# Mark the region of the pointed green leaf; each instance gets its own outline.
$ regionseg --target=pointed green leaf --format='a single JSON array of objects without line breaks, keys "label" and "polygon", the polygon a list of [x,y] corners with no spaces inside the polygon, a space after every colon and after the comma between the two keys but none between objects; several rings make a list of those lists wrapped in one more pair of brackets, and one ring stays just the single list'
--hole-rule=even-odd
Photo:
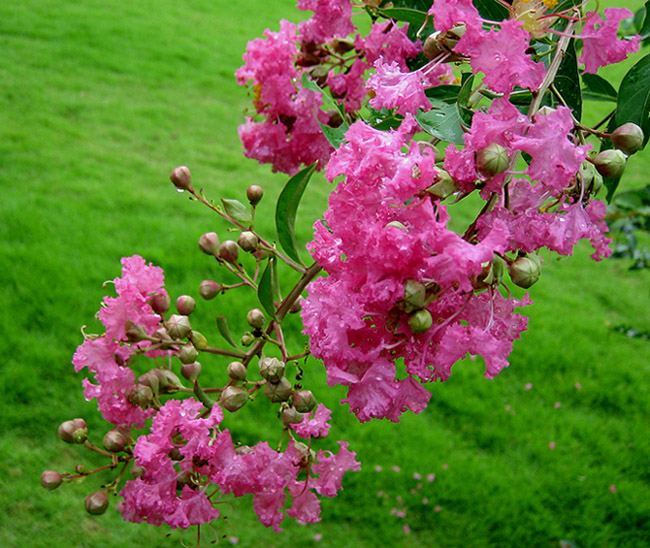
[{"label": "pointed green leaf", "polygon": [[472,92],[472,87],[474,80],[474,75],[467,72],[462,74],[462,78],[461,87],[457,98],[458,110],[461,120],[464,125],[470,127],[473,115],[473,110],[468,107]]},{"label": "pointed green leaf", "polygon": [[287,254],[291,258],[298,262],[301,262],[297,248],[297,244],[295,238],[295,222],[298,206],[311,177],[315,171],[317,163],[315,163],[300,171],[289,180],[282,191],[277,202],[275,215],[276,227],[280,244]]},{"label": "pointed green leaf", "polygon": [[307,72],[303,72],[301,82],[303,87],[312,91],[318,92],[318,93],[322,94],[323,90],[310,78]]},{"label": "pointed green leaf", "polygon": [[231,334],[229,328],[226,316],[216,316],[216,325],[219,332],[224,339],[233,347],[239,349]]},{"label": "pointed green leaf", "polygon": [[502,3],[497,0],[474,0],[473,3],[482,18],[494,21],[501,21],[509,17],[509,11]]},{"label": "pointed green leaf", "polygon": [[279,281],[277,275],[277,260],[273,255],[269,260],[260,280],[258,288],[258,298],[265,311],[274,319],[276,319],[275,299],[278,297],[278,291]]},{"label": "pointed green leaf", "polygon": [[425,90],[425,94],[430,98],[436,99],[448,103],[452,103],[456,102],[460,91],[460,85],[439,85]]},{"label": "pointed green leaf", "polygon": [[391,7],[393,8],[384,8],[379,10],[379,12],[383,17],[390,18],[400,21],[408,22],[410,28],[415,27],[415,30],[419,29],[424,23],[427,15],[426,11],[422,11],[410,8]]},{"label": "pointed green leaf", "polygon": [[616,122],[615,128],[628,122],[632,122],[638,125],[643,129],[645,135],[644,142],[644,146],[650,136],[650,53],[639,61],[628,71],[624,77],[618,92],[617,110],[615,118]]},{"label": "pointed green leaf", "polygon": [[226,214],[236,221],[243,224],[249,225],[253,222],[250,214],[246,206],[237,200],[230,199],[226,199],[222,198],[221,200],[225,210]]},{"label": "pointed green leaf", "polygon": [[574,117],[580,122],[582,114],[582,99],[579,76],[577,55],[575,47],[575,40],[571,39],[569,42],[563,59],[558,70],[555,82],[555,87],[566,103],[566,104],[572,111]]},{"label": "pointed green leaf", "polygon": [[606,80],[596,74],[586,73],[582,75],[582,82],[584,86],[582,93],[584,99],[600,101],[611,101],[616,102],[617,98],[617,93],[615,88]]},{"label": "pointed green leaf", "polygon": [[330,144],[337,150],[343,143],[345,139],[345,135],[349,127],[347,124],[343,124],[337,128],[333,128],[320,122],[318,122],[324,135]]},{"label": "pointed green leaf", "polygon": [[431,135],[445,142],[452,142],[458,144],[464,143],[460,117],[457,105],[444,103],[435,99],[430,99],[433,107],[430,111],[417,114],[416,119],[421,128]]}]

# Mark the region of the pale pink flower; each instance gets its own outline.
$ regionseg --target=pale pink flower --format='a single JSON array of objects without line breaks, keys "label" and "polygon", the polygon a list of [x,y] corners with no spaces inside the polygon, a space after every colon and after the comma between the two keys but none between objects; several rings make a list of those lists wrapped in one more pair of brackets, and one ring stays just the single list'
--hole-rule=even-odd
[{"label": "pale pink flower", "polygon": [[398,114],[416,113],[418,109],[430,110],[431,104],[425,93],[424,77],[421,71],[402,71],[397,62],[385,63],[380,59],[375,62],[376,73],[370,76],[366,86],[374,91],[375,95],[369,102],[370,106],[377,110],[384,108],[391,109],[396,108]]},{"label": "pale pink flower", "polygon": [[436,0],[427,13],[433,16],[433,22],[435,29],[443,33],[448,31],[457,24],[464,23],[468,32],[475,32],[481,29],[483,21],[480,16],[477,9],[473,5],[471,0],[446,0],[444,1]]},{"label": "pale pink flower", "polygon": [[421,45],[412,43],[407,35],[408,25],[400,28],[390,21],[379,23],[373,23],[370,32],[364,40],[358,34],[355,40],[355,48],[359,51],[364,51],[368,63],[374,64],[377,59],[382,58],[384,63],[388,63],[397,62],[403,70],[408,70],[405,59],[415,57],[421,50]]},{"label": "pale pink flower", "polygon": [[299,0],[297,7],[302,10],[310,10],[315,13],[311,18],[298,24],[299,36],[300,40],[306,43],[313,42],[319,44],[325,43],[336,37],[343,38],[355,31],[356,29],[351,20],[352,6],[350,0]]}]

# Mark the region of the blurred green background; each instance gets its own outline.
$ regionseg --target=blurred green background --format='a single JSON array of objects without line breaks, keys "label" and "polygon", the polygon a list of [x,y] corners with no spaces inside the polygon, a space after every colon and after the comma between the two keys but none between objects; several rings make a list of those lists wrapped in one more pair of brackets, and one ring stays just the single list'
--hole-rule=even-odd
[{"label": "blurred green background", "polygon": [[[262,184],[267,192],[257,214],[259,228],[271,235],[274,201],[287,178],[244,158],[236,131],[250,100],[233,78],[247,43],[268,27],[277,31],[279,18],[300,19],[292,0],[268,2],[83,0],[79,1],[27,0],[0,4],[0,322],[3,359],[0,374],[0,547],[171,547],[192,542],[195,534],[124,523],[113,507],[102,518],[87,515],[82,500],[111,477],[94,478],[47,493],[39,484],[44,469],[70,470],[78,463],[98,466],[104,463],[84,450],[61,443],[55,433],[60,421],[85,416],[92,440],[99,444],[108,427],[99,418],[94,402],[86,403],[70,362],[85,323],[90,333],[99,330],[94,315],[106,290],[102,284],[120,274],[119,258],[136,253],[164,268],[169,293],[197,295],[201,279],[227,280],[195,245],[200,233],[215,230],[225,237],[226,225],[204,208],[174,191],[166,176],[178,164],[191,166],[195,183],[213,197],[243,198],[247,185]],[[323,522],[304,528],[288,520],[283,535],[268,531],[256,521],[249,498],[238,500],[204,537],[242,546],[295,546],[558,547],[563,539],[578,547],[650,546],[650,403],[650,344],[611,332],[606,323],[628,323],[648,330],[649,272],[628,273],[624,262],[592,263],[588,246],[580,246],[573,259],[549,260],[542,279],[532,290],[529,331],[515,345],[510,367],[492,381],[483,380],[481,359],[458,364],[448,383],[433,385],[430,407],[419,416],[406,415],[401,425],[379,422],[361,425],[338,402],[345,392],[326,388],[322,366],[311,361],[304,380],[335,413],[330,440],[348,439],[362,462],[362,472],[347,475],[340,498],[323,501]],[[234,332],[243,327],[245,311],[256,303],[254,294],[244,291],[203,303],[194,325],[219,345],[213,316],[228,313]],[[235,434],[277,441],[277,425],[272,413],[248,412],[229,422]],[[299,213],[299,240],[309,241],[312,221],[324,210],[329,184],[317,177]],[[650,162],[647,151],[631,159],[625,183],[628,187],[646,185]],[[299,326],[295,319],[289,332],[294,350],[300,351]],[[204,360],[204,369],[223,370],[226,361]],[[620,79],[623,66],[601,72]],[[594,121],[605,107],[594,104]]]}]

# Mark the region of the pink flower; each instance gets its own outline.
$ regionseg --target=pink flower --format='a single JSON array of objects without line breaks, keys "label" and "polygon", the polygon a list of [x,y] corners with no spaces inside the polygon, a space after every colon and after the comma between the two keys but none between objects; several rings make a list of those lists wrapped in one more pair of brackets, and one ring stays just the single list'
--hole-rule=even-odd
[{"label": "pink flower", "polygon": [[356,453],[348,450],[349,444],[344,441],[339,441],[340,449],[338,455],[326,454],[323,450],[319,451],[317,459],[318,463],[313,465],[312,469],[318,476],[311,485],[321,495],[328,497],[334,497],[342,488],[341,482],[344,474],[348,471],[359,471],[361,467],[359,462],[355,460]]},{"label": "pink flower", "polygon": [[315,14],[309,19],[298,24],[300,41],[307,43],[312,42],[319,44],[325,43],[336,37],[342,38],[354,32],[356,28],[351,22],[352,5],[349,0],[298,0],[298,8],[302,10],[311,10]]},{"label": "pink flower", "polygon": [[636,35],[631,40],[618,39],[617,34],[620,21],[633,16],[633,12],[623,8],[606,8],[604,11],[605,19],[601,18],[595,10],[587,13],[586,20],[582,34],[583,48],[579,61],[585,65],[585,72],[595,74],[599,67],[622,61],[631,53],[638,52],[640,45],[640,36]]},{"label": "pink flower", "polygon": [[455,48],[455,51],[468,55],[473,71],[480,71],[485,74],[484,81],[493,91],[509,94],[516,85],[536,90],[541,84],[545,73],[544,64],[534,62],[526,52],[529,45],[529,34],[521,28],[522,23],[516,20],[505,20],[500,23],[501,28],[497,31],[493,29],[488,32],[468,29]]},{"label": "pink flower", "polygon": [[408,70],[406,63],[406,58],[413,58],[420,52],[421,46],[417,45],[410,41],[407,34],[408,26],[398,27],[390,21],[382,23],[373,23],[370,32],[364,40],[358,34],[355,40],[355,48],[360,51],[365,51],[367,63],[374,64],[377,59],[382,58],[384,63],[388,63],[397,62],[403,70]]},{"label": "pink flower", "polygon": [[463,23],[467,26],[467,31],[474,32],[481,29],[482,21],[477,9],[473,5],[471,0],[436,0],[427,13],[433,16],[433,23],[436,30],[445,33],[457,24]]},{"label": "pink flower", "polygon": [[379,111],[383,107],[390,109],[396,108],[399,114],[416,113],[418,109],[429,110],[431,105],[424,91],[423,75],[421,71],[409,72],[401,72],[398,62],[384,63],[380,59],[375,62],[376,73],[369,77],[367,86],[376,93],[369,103],[371,107]]},{"label": "pink flower", "polygon": [[306,415],[302,422],[298,424],[292,424],[291,427],[300,437],[307,438],[311,437],[322,438],[327,436],[331,427],[331,425],[326,421],[329,421],[331,416],[331,411],[322,404],[318,404],[316,410]]},{"label": "pink flower", "polygon": [[327,78],[327,82],[332,94],[336,98],[342,98],[346,112],[353,112],[359,110],[367,94],[366,83],[364,77],[365,71],[370,67],[366,63],[357,58],[352,64],[349,70],[336,74],[332,71],[328,72]]}]

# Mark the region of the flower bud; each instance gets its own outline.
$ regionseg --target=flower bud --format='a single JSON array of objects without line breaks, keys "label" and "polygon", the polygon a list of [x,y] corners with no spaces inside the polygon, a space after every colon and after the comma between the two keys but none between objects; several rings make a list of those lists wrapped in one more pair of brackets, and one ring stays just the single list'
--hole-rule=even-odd
[{"label": "flower bud", "polygon": [[60,439],[67,443],[82,444],[87,440],[88,432],[87,426],[84,420],[80,418],[76,418],[63,422],[58,429],[58,435]]},{"label": "flower bud", "polygon": [[148,407],[152,403],[154,395],[153,390],[147,385],[141,383],[137,383],[126,392],[126,399],[132,404],[143,409]]},{"label": "flower bud", "polygon": [[529,288],[538,281],[541,273],[541,260],[536,254],[529,254],[525,256],[520,257],[510,264],[509,271],[512,282],[516,285],[525,289]]},{"label": "flower bud", "polygon": [[222,289],[221,285],[213,281],[209,280],[205,280],[200,283],[199,291],[200,295],[206,300],[210,300],[214,298]]},{"label": "flower bud", "polygon": [[188,364],[194,362],[198,356],[198,352],[192,343],[188,343],[183,346],[178,353],[178,357],[180,361],[184,364]]},{"label": "flower bud", "polygon": [[230,378],[235,381],[245,381],[247,373],[247,368],[243,363],[238,361],[234,361],[229,364],[227,368],[227,373]]},{"label": "flower bud", "polygon": [[243,231],[239,236],[238,240],[238,244],[241,248],[243,250],[247,252],[252,252],[256,251],[259,244],[259,238],[253,233],[249,231]]},{"label": "flower bud", "polygon": [[195,300],[191,296],[183,295],[177,298],[176,305],[179,314],[183,315],[188,316],[194,311],[196,304]]},{"label": "flower bud", "polygon": [[129,441],[128,433],[124,430],[119,428],[114,428],[105,435],[103,439],[103,445],[109,452],[116,453],[123,451]]},{"label": "flower bud", "polygon": [[251,346],[255,341],[257,339],[250,333],[246,333],[241,337],[240,341],[242,345],[242,346],[247,347]]},{"label": "flower bud", "polygon": [[595,167],[592,163],[588,161],[584,161],[580,167],[580,176],[582,180],[583,187],[587,190],[591,187],[597,172]]},{"label": "flower bud", "polygon": [[289,311],[290,314],[294,314],[298,313],[302,310],[302,306],[300,301],[295,301],[291,307]]},{"label": "flower bud", "polygon": [[612,133],[611,138],[612,142],[616,148],[622,150],[626,155],[631,155],[637,152],[643,148],[644,136],[643,129],[634,123],[628,122],[619,127]]},{"label": "flower bud", "polygon": [[190,335],[190,339],[192,343],[197,350],[202,351],[206,349],[208,345],[206,337],[201,333],[197,331],[192,331]]},{"label": "flower bud", "polygon": [[476,159],[476,164],[479,172],[486,177],[492,177],[500,174],[504,172],[508,169],[510,161],[507,150],[502,146],[496,143],[491,143],[491,144],[477,152]]},{"label": "flower bud", "polygon": [[199,376],[201,372],[201,364],[198,362],[194,362],[192,363],[184,363],[181,368],[181,373],[183,377],[192,383],[196,381]]},{"label": "flower bud", "polygon": [[407,280],[404,286],[404,296],[402,300],[399,304],[405,312],[409,313],[422,308],[425,306],[426,296],[426,289],[424,285],[414,280]]},{"label": "flower bud", "polygon": [[230,240],[226,240],[219,245],[218,257],[227,262],[232,264],[236,263],[238,258],[239,252],[239,247],[236,242]]},{"label": "flower bud", "polygon": [[211,233],[206,233],[200,236],[199,241],[199,246],[200,250],[206,254],[211,255],[215,255],[218,253],[219,245],[219,238],[216,232],[209,232]]},{"label": "flower bud", "polygon": [[315,408],[317,403],[313,394],[310,390],[304,389],[296,391],[293,395],[292,403],[296,410],[302,413],[306,413],[310,412]]},{"label": "flower bud", "polygon": [[248,402],[248,392],[240,387],[234,386],[228,386],[222,393],[220,399],[221,406],[231,412],[235,412],[243,407]]},{"label": "flower bud", "polygon": [[142,326],[135,324],[132,320],[128,319],[126,323],[125,328],[125,333],[129,342],[138,342],[143,340],[147,338],[147,334],[145,330]]},{"label": "flower bud", "polygon": [[153,310],[158,314],[165,314],[169,309],[171,302],[170,298],[166,291],[162,291],[164,292],[157,293],[151,298],[150,303]]},{"label": "flower bud", "polygon": [[182,339],[190,335],[191,331],[191,325],[187,316],[174,314],[170,316],[166,323],[167,332],[174,339]]},{"label": "flower bud", "polygon": [[98,491],[93,493],[85,498],[84,501],[85,508],[88,513],[94,515],[100,515],[105,513],[108,507],[109,503],[108,494],[104,491]]},{"label": "flower bud", "polygon": [[451,177],[447,171],[440,169],[438,169],[436,176],[436,182],[425,190],[428,193],[438,197],[444,199],[460,190],[458,183]]},{"label": "flower bud", "polygon": [[616,178],[621,176],[624,171],[626,164],[626,156],[621,150],[613,149],[609,149],[601,152],[594,158],[594,164],[599,173],[604,177],[609,178]]},{"label": "flower bud", "polygon": [[448,51],[442,46],[441,42],[441,38],[442,34],[438,31],[435,31],[427,37],[424,43],[423,49],[423,53],[427,59],[431,60]]},{"label": "flower bud", "polygon": [[264,325],[266,321],[264,315],[262,311],[256,308],[249,311],[246,317],[246,319],[249,325],[254,328],[261,329]]},{"label": "flower bud", "polygon": [[146,471],[145,467],[133,465],[130,470],[131,475],[135,478],[141,478],[145,475]]},{"label": "flower bud", "polygon": [[355,46],[354,41],[348,38],[335,38],[332,42],[332,46],[335,52],[340,54],[344,54],[354,49]]},{"label": "flower bud", "polygon": [[62,483],[63,479],[60,473],[56,471],[44,471],[41,476],[41,484],[45,489],[49,490],[53,490],[59,487]]},{"label": "flower bud", "polygon": [[256,206],[259,203],[263,196],[264,191],[261,186],[256,185],[252,185],[247,188],[246,194],[249,201],[252,206]]},{"label": "flower bud", "polygon": [[171,370],[157,368],[152,370],[153,374],[157,376],[159,381],[159,394],[168,394],[177,392],[182,385],[179,379]]},{"label": "flower bud", "polygon": [[408,324],[414,334],[419,334],[423,333],[427,331],[432,327],[433,323],[433,319],[431,314],[428,310],[423,308],[409,315],[408,320]]},{"label": "flower bud", "polygon": [[494,254],[492,261],[488,262],[483,265],[483,271],[474,284],[473,283],[475,289],[483,289],[500,283],[502,279],[504,270],[505,262],[500,256]]},{"label": "flower bud", "polygon": [[150,388],[152,393],[152,397],[159,394],[160,388],[160,378],[157,373],[156,374],[157,369],[153,369],[146,373],[141,376],[138,380],[138,384],[140,384]]},{"label": "flower bud", "polygon": [[192,189],[191,182],[192,184],[192,179],[190,171],[186,166],[179,166],[172,171],[170,175],[170,179],[175,186],[179,191],[188,190]]},{"label": "flower bud", "polygon": [[285,401],[291,396],[292,386],[286,377],[282,377],[277,383],[269,382],[266,383],[264,393],[272,403],[277,403]]},{"label": "flower bud", "polygon": [[604,183],[602,175],[600,173],[596,172],[594,178],[591,188],[591,194],[596,195],[600,190],[603,186]]},{"label": "flower bud", "polygon": [[282,422],[284,426],[288,426],[291,424],[300,424],[304,418],[304,414],[300,412],[294,407],[290,407],[283,410],[281,418]]},{"label": "flower bud", "polygon": [[285,364],[276,358],[268,357],[266,358],[260,359],[259,363],[260,373],[261,377],[272,383],[278,382],[283,377],[285,370]]}]

